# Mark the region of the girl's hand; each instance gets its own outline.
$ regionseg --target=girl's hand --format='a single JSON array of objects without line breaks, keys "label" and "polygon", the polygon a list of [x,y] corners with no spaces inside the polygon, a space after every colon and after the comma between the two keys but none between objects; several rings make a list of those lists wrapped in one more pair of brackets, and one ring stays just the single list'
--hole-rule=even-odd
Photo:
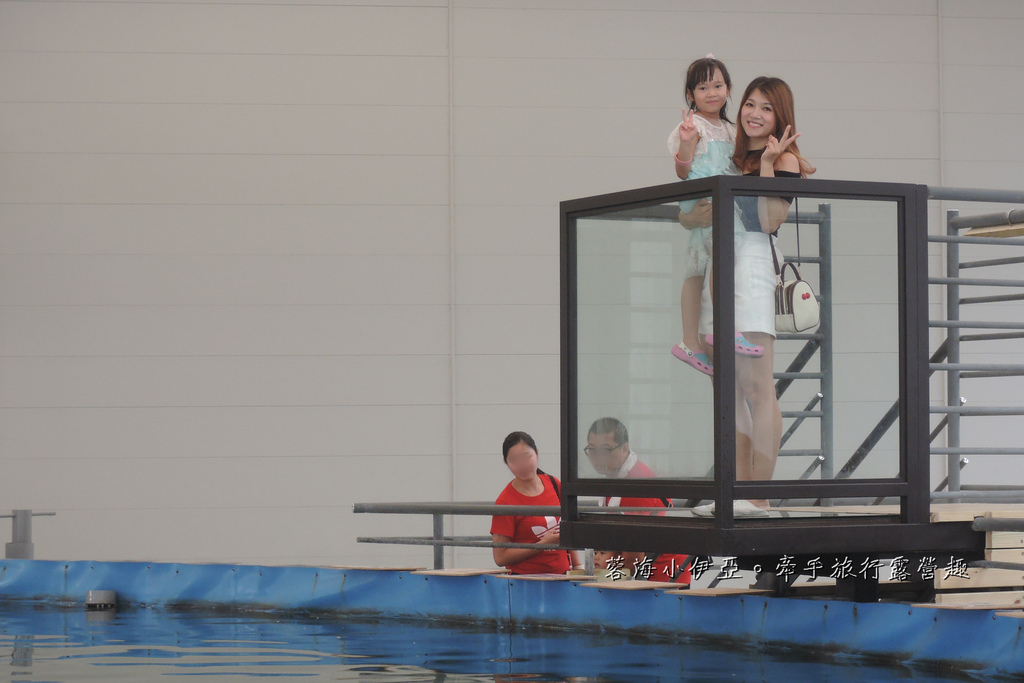
[{"label": "girl's hand", "polygon": [[771,135],[768,138],[766,146],[761,158],[763,164],[767,162],[773,165],[776,160],[783,154],[791,143],[800,136],[800,132],[790,135],[791,126],[787,125],[780,140]]},{"label": "girl's hand", "polygon": [[694,141],[698,135],[696,126],[693,122],[693,110],[687,110],[684,116],[684,118],[678,129],[681,143],[686,143]]}]

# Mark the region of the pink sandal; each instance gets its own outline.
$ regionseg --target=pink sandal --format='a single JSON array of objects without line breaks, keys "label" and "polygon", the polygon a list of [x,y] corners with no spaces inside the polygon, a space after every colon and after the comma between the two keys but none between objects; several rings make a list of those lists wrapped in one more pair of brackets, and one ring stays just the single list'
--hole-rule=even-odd
[{"label": "pink sandal", "polygon": [[[761,358],[764,354],[764,347],[759,345],[755,345],[751,343],[741,334],[735,335],[735,350],[737,354],[754,358]],[[713,346],[713,335],[709,333],[706,337],[706,341],[709,346]]]},{"label": "pink sandal", "polygon": [[683,344],[679,344],[672,347],[671,354],[677,358],[700,372],[713,377],[713,368],[710,360],[706,353],[695,353]]}]

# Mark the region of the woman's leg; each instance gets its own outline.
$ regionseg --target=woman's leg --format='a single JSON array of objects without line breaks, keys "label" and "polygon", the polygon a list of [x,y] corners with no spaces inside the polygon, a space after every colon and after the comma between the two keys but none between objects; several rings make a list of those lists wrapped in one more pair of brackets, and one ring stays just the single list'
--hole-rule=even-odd
[{"label": "woman's leg", "polygon": [[[782,421],[781,412],[776,395],[773,374],[773,336],[763,333],[748,332],[744,334],[749,341],[764,347],[766,353],[760,358],[737,356],[736,360],[738,388],[750,403],[751,426],[751,450],[748,471],[746,462],[741,473],[741,462],[737,461],[737,480],[768,481],[772,478],[777,461],[782,432]],[[768,500],[756,500],[752,503],[762,507],[768,507]]]}]

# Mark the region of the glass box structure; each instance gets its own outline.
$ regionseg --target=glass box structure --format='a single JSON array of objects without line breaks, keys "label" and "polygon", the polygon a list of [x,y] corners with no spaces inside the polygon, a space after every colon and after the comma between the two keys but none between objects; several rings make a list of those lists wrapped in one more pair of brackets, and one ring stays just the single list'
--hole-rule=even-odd
[{"label": "glass box structure", "polygon": [[[561,206],[561,276],[562,540],[566,546],[743,557],[854,555],[888,557],[917,553],[945,553],[975,560],[983,555],[984,538],[965,523],[929,523],[927,246],[927,187],[919,185],[733,176],[718,176],[563,202]],[[768,335],[762,319],[773,322],[774,310],[760,293],[775,284],[769,243],[774,239],[780,260],[795,261],[820,300],[820,325],[800,333]],[[706,375],[670,353],[683,336],[682,317],[688,303],[699,310],[697,340],[713,330],[714,346],[704,346],[714,374]],[[730,342],[740,332],[765,348],[760,358]],[[771,505],[767,516],[750,516],[747,500]],[[694,507],[715,502],[712,517],[695,516]],[[899,505],[871,505],[883,499],[897,500]],[[698,227],[703,215],[712,226]],[[595,497],[607,506],[590,506]]]}]

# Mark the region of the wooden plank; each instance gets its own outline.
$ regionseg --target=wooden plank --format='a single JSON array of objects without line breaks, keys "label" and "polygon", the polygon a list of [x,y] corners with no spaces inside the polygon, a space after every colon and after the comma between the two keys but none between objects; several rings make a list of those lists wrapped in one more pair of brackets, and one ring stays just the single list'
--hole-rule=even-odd
[{"label": "wooden plank", "polygon": [[923,603],[911,603],[911,607],[920,608],[954,610],[991,610],[995,609],[1006,610],[1014,608],[1007,606],[995,606],[987,604],[945,604]]},{"label": "wooden plank", "polygon": [[1011,611],[999,611],[995,612],[996,616],[1010,617],[1015,618],[1020,618],[1024,619],[1024,609],[1019,610]]},{"label": "wooden plank", "polygon": [[935,589],[967,589],[1024,587],[1024,571],[1018,571],[1002,569],[968,568],[966,571],[968,578],[953,576],[947,578],[942,570],[937,571],[934,581]]},{"label": "wooden plank", "polygon": [[1015,504],[998,506],[996,505],[990,505],[984,516],[994,518],[1013,518],[1020,519],[1024,518],[1024,505]]},{"label": "wooden plank", "polygon": [[[930,522],[971,522],[976,517],[992,516],[997,517],[1024,518],[1024,504],[962,503],[933,503],[930,507]],[[816,513],[823,516],[828,515],[860,516],[867,515],[899,515],[899,505],[886,504],[888,505],[850,505],[827,507],[801,506],[784,506],[772,509],[772,511],[794,513]]]},{"label": "wooden plank", "polygon": [[495,578],[536,581],[565,581],[588,582],[596,580],[591,576],[552,574],[495,574]]},{"label": "wooden plank", "polygon": [[509,573],[505,568],[494,568],[492,569],[454,569],[420,570],[414,571],[411,573],[417,575],[440,576],[454,576],[458,577],[488,575],[495,575]]},{"label": "wooden plank", "polygon": [[971,228],[964,233],[965,236],[982,237],[1014,237],[1024,235],[1024,224],[1016,224],[1011,225]]},{"label": "wooden plank", "polygon": [[985,553],[985,559],[990,561],[1009,562],[1024,564],[1024,550],[1020,549],[994,549],[988,548]]},{"label": "wooden plank", "polygon": [[343,569],[377,571],[392,571],[413,572],[427,569],[422,566],[398,567],[357,566],[346,565],[330,565],[329,568],[334,569]]},{"label": "wooden plank", "polygon": [[613,581],[595,581],[585,584],[588,587],[592,587],[605,589],[626,590],[631,590],[676,589],[679,585],[674,583],[639,580],[624,580]]},{"label": "wooden plank", "polygon": [[990,532],[986,532],[986,548],[993,549],[1015,549],[1024,548],[1024,532],[1002,531],[994,531]]},{"label": "wooden plank", "polygon": [[944,593],[936,595],[936,605],[968,605],[982,607],[995,607],[1024,606],[1024,591],[994,591],[988,592]]},{"label": "wooden plank", "polygon": [[761,589],[730,587],[717,587],[713,588],[678,590],[669,591],[665,594],[675,594],[699,596],[716,597],[742,595],[772,595],[773,591],[765,589]]}]

